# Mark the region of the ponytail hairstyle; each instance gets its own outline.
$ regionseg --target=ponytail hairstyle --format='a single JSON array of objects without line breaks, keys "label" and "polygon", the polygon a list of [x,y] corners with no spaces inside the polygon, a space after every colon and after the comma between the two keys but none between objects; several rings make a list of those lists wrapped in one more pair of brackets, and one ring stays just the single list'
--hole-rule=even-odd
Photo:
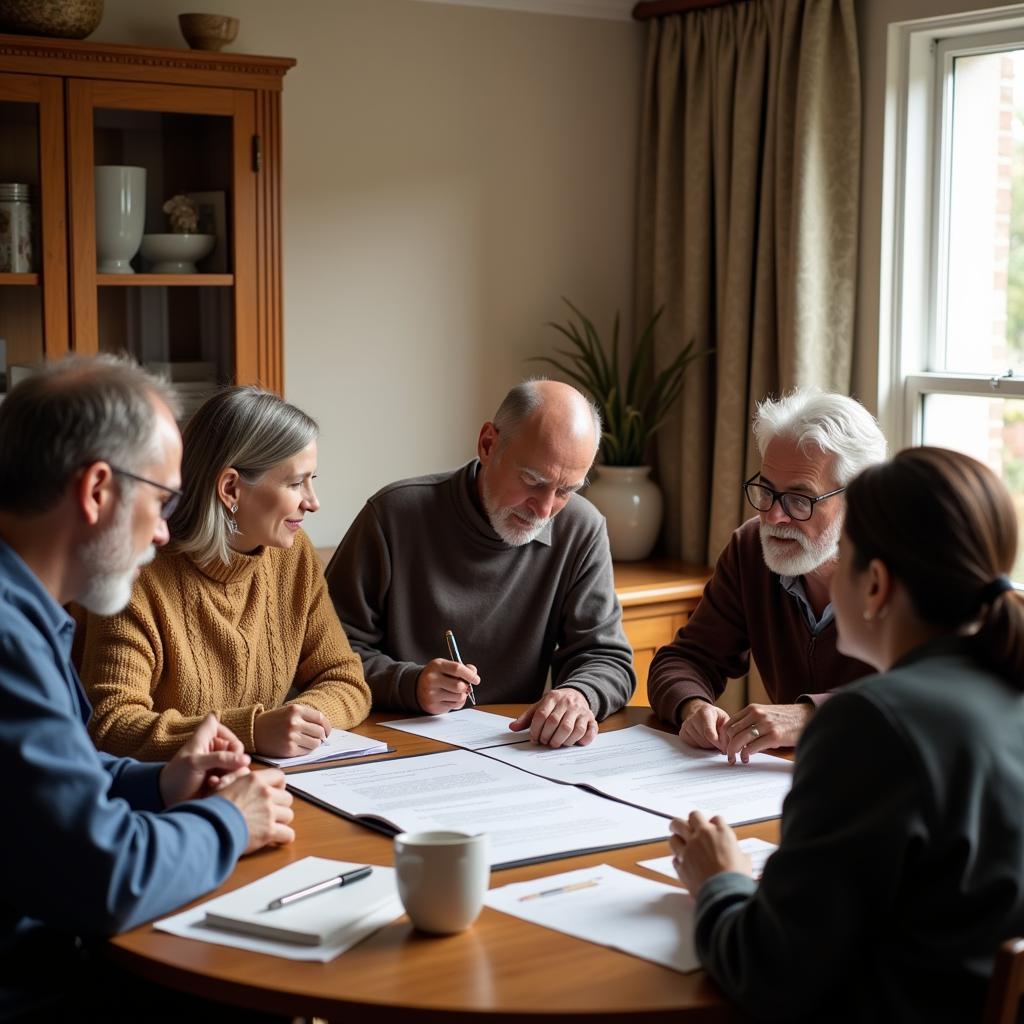
[{"label": "ponytail hairstyle", "polygon": [[873,558],[881,560],[906,589],[916,613],[928,624],[951,632],[971,632],[972,653],[978,662],[1002,677],[1016,690],[1024,690],[1024,598],[1014,591],[1008,577],[1017,553],[1017,523],[1012,499],[1002,482],[986,466],[964,454],[931,446],[904,449],[888,462],[869,467],[848,485],[844,529],[854,548],[853,563],[861,572]]}]

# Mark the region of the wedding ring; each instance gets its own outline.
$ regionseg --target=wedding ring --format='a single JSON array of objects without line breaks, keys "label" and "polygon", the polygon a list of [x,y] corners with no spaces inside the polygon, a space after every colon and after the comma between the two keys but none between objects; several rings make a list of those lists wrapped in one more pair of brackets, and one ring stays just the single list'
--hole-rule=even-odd
[{"label": "wedding ring", "polygon": [[750,731],[752,736],[755,740],[759,738],[760,734],[759,730],[756,725],[750,726]]}]

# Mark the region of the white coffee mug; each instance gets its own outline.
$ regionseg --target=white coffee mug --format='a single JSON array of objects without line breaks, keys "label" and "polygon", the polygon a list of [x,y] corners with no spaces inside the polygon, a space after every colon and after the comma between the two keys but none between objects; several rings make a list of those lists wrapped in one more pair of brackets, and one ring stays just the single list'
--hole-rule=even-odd
[{"label": "white coffee mug", "polygon": [[403,905],[414,926],[423,931],[438,934],[452,934],[468,928],[479,915],[490,877],[488,840],[485,833],[474,835],[451,831],[426,831],[400,834],[394,839],[394,856],[399,894]]}]

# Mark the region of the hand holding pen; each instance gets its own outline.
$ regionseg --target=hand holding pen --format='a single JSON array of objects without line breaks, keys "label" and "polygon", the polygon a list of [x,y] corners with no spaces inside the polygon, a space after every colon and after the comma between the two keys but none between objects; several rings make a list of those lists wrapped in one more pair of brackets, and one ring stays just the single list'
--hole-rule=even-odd
[{"label": "hand holding pen", "polygon": [[416,687],[416,697],[421,709],[427,714],[442,714],[463,707],[472,692],[472,688],[481,681],[474,666],[462,663],[456,656],[450,660],[441,658],[434,659],[425,665],[418,676]]}]

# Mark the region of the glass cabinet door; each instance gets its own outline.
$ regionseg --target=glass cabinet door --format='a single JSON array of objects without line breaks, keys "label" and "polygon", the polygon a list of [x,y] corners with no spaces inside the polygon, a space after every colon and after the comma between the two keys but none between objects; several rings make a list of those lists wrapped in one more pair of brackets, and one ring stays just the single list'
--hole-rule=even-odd
[{"label": "glass cabinet door", "polygon": [[251,94],[241,90],[133,84],[87,80],[68,83],[70,213],[73,274],[72,340],[76,351],[126,352],[169,378],[179,393],[186,416],[219,384],[256,380],[250,346],[236,343],[253,333],[256,263],[254,236],[256,191],[251,157],[255,106]]},{"label": "glass cabinet door", "polygon": [[26,75],[0,74],[0,395],[45,357],[63,355],[68,349],[66,235],[64,191],[64,146],[61,83],[58,79]]}]

